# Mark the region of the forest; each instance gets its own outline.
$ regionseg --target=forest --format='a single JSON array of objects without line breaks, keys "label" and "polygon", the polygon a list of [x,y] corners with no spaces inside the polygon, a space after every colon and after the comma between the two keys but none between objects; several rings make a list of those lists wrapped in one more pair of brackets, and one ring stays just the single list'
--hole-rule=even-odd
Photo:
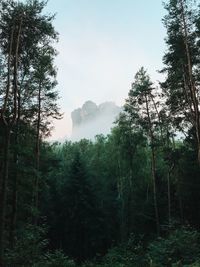
[{"label": "forest", "polygon": [[161,267],[200,266],[200,38],[200,6],[197,0],[166,0],[163,6],[167,12],[162,22],[166,30],[166,50],[163,56],[163,69],[159,70],[164,75],[164,81],[157,83],[152,81],[145,67],[140,68],[133,78],[122,112],[116,120],[111,131],[107,136],[97,135],[93,141],[85,139],[75,142],[67,141],[62,144],[58,142],[48,142],[47,137],[51,135],[53,120],[62,118],[63,114],[59,106],[59,94],[57,87],[55,59],[57,54],[55,45],[59,38],[53,23],[56,16],[47,14],[43,11],[48,2],[40,0],[17,1],[11,0],[0,0],[0,267]]}]

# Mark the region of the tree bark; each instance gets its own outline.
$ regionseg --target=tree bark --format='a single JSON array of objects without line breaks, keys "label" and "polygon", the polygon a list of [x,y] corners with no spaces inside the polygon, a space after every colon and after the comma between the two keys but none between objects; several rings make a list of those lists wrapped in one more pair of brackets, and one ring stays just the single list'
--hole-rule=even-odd
[{"label": "tree bark", "polygon": [[3,178],[1,191],[0,198],[1,207],[0,210],[0,267],[3,267],[4,265],[3,261],[4,255],[4,245],[5,223],[6,217],[5,219],[6,211],[7,192],[8,175],[9,159],[9,155],[10,137],[10,132],[11,134],[10,128],[7,128],[6,131],[5,139],[4,158],[3,163],[4,161],[3,168]]},{"label": "tree bark", "polygon": [[156,177],[156,161],[154,143],[154,136],[153,132],[151,119],[150,116],[149,106],[148,101],[147,94],[145,91],[145,98],[146,110],[148,119],[149,129],[149,134],[151,146],[151,154],[152,158],[151,162],[152,166],[151,166],[153,185],[153,190],[154,206],[155,214],[156,228],[157,234],[159,237],[160,233],[160,225],[158,207],[157,194]]},{"label": "tree bark", "polygon": [[[18,56],[20,37],[22,24],[22,20],[21,18],[19,25],[12,28],[11,33],[10,39],[8,59],[7,68],[7,83],[4,101],[3,106],[1,113],[1,118],[3,123],[5,127],[5,145],[4,152],[3,169],[1,186],[0,203],[0,267],[4,266],[3,260],[4,256],[4,251],[5,241],[4,243],[6,213],[7,191],[7,187],[9,170],[8,165],[9,167],[9,155],[10,139],[11,131],[16,121],[17,117],[17,111],[18,109],[17,104],[18,82],[18,77],[17,73],[18,67]],[[17,30],[17,36],[16,40],[14,53],[13,58],[14,59],[13,74],[13,113],[12,115],[8,117],[5,115],[7,108],[10,91],[11,79],[11,60],[13,48],[14,39],[14,31]]]},{"label": "tree bark", "polygon": [[34,223],[36,226],[38,222],[38,218],[39,200],[39,183],[40,159],[40,133],[41,115],[41,81],[39,85],[38,98],[38,115],[37,120],[36,137],[36,151],[35,149],[36,157],[36,173],[34,191],[35,189],[34,196],[35,194],[34,202],[34,206],[36,214],[34,216]]},{"label": "tree bark", "polygon": [[186,21],[184,5],[183,0],[180,0],[181,11],[181,15],[183,23],[183,34],[184,38],[185,48],[187,58],[187,62],[189,81],[189,86],[191,94],[192,103],[194,108],[195,121],[194,125],[195,127],[197,143],[198,163],[200,164],[200,122],[199,103],[198,96],[196,86],[194,81],[192,67],[192,63],[189,46],[188,41],[188,27]]},{"label": "tree bark", "polygon": [[153,148],[151,149],[152,153],[152,170],[153,186],[153,190],[154,204],[155,214],[156,226],[157,234],[159,237],[160,233],[160,227],[159,216],[158,207],[157,194],[156,177],[156,165],[155,152]]},{"label": "tree bark", "polygon": [[21,102],[20,95],[18,92],[18,112],[16,124],[15,139],[14,159],[14,171],[13,186],[12,201],[12,205],[10,227],[10,247],[13,248],[15,244],[15,233],[16,229],[17,213],[18,194],[18,174],[19,156],[19,134],[19,130],[21,107]]},{"label": "tree bark", "polygon": [[169,167],[167,179],[168,196],[168,220],[170,226],[172,220],[171,219],[171,174],[174,168],[174,164],[173,163],[170,169]]},{"label": "tree bark", "polygon": [[9,126],[8,125],[8,121],[5,115],[9,95],[10,91],[10,86],[11,64],[11,57],[13,44],[14,28],[12,28],[10,39],[9,50],[8,60],[7,67],[7,80],[6,91],[2,110],[1,111],[1,115],[2,125],[4,126],[5,130],[5,141],[4,145],[3,158],[2,171],[0,176],[1,180],[0,204],[0,267],[4,266],[3,260],[4,254],[4,239],[5,225],[6,203],[7,191],[8,169],[9,153],[10,137],[10,133],[11,131]]}]

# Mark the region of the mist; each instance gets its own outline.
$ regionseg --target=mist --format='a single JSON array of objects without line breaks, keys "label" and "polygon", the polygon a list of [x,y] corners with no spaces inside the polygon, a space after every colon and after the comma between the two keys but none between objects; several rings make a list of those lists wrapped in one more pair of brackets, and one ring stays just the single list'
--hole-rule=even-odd
[{"label": "mist", "polygon": [[122,110],[122,108],[118,106],[113,102],[105,102],[97,106],[94,102],[90,101],[86,101],[81,108],[79,108],[75,110],[71,113],[72,123],[72,134],[70,139],[73,141],[79,141],[79,140],[84,138],[94,140],[95,136],[101,134],[105,135],[109,134],[111,129],[114,125],[114,123],[116,120],[119,114]]}]

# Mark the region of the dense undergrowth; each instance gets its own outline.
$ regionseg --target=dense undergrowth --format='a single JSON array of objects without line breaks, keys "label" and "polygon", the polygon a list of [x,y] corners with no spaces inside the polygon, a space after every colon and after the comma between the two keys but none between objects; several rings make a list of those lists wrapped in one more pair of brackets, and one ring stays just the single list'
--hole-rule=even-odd
[{"label": "dense undergrowth", "polygon": [[119,246],[111,248],[106,255],[100,258],[97,254],[96,259],[79,264],[65,256],[63,252],[58,250],[53,252],[45,252],[48,241],[42,238],[44,234],[44,229],[35,229],[28,227],[27,230],[27,235],[25,234],[23,239],[19,241],[14,250],[7,251],[7,259],[8,267],[14,266],[27,267],[75,267],[79,266],[86,267],[168,267],[176,267],[185,266],[196,267],[200,266],[200,233],[188,227],[181,227],[178,229],[170,231],[170,234],[164,237],[160,237],[149,243],[144,243],[142,236],[135,238],[137,237],[131,236],[128,242],[120,244]]},{"label": "dense undergrowth", "polygon": [[[163,19],[166,30],[166,50],[163,56],[163,68],[161,72],[165,74],[163,82],[153,82],[143,66],[136,73],[121,113],[107,136],[99,134],[92,140],[83,139],[76,142],[67,141],[63,144],[46,142],[46,137],[50,135],[52,127],[52,120],[63,118],[58,102],[55,59],[56,55],[55,42],[58,38],[58,34],[53,25],[54,15],[43,14],[48,1],[38,0],[17,1],[0,0],[0,267],[176,267],[185,266],[196,267],[200,265],[200,235],[199,231],[200,215],[200,96],[200,6],[197,0],[165,0],[166,15]],[[91,113],[86,111],[89,123]]]}]

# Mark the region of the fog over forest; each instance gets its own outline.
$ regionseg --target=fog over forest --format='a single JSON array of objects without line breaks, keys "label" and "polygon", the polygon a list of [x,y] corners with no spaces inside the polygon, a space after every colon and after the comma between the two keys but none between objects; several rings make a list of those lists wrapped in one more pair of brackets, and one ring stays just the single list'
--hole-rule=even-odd
[{"label": "fog over forest", "polygon": [[90,101],[86,101],[81,108],[79,108],[75,110],[71,113],[72,123],[72,134],[70,139],[74,141],[77,141],[84,138],[93,140],[96,135],[102,134],[106,135],[110,133],[111,128],[114,127],[114,124],[118,117],[120,112],[122,111],[122,108],[117,106],[114,102],[105,102],[97,106],[94,102]]},{"label": "fog over forest", "polygon": [[[161,8],[161,0],[58,0],[0,0],[0,267],[200,267],[200,0],[165,0]],[[72,136],[61,141],[62,137],[68,135],[72,121]],[[153,75],[158,69],[163,78],[157,82],[157,76]],[[59,12],[57,17],[53,15],[57,7]],[[55,121],[59,122],[55,127],[55,133],[52,129]],[[53,142],[49,139],[51,135],[58,141]],[[165,28],[165,38],[160,30]],[[162,50],[163,43],[166,49]]]}]

